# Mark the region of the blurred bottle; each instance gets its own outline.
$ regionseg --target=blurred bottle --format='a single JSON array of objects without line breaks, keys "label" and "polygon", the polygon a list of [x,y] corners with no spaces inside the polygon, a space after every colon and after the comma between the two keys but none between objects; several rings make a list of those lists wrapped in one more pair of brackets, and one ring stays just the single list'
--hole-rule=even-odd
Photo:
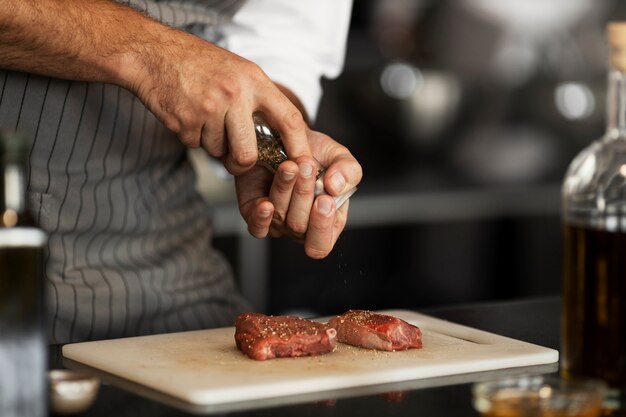
[{"label": "blurred bottle", "polygon": [[608,74],[608,110],[607,129],[605,135],[586,148],[572,161],[565,178],[562,190],[564,233],[564,266],[561,368],[564,377],[589,376],[602,378],[613,387],[623,389],[626,384],[626,23],[609,23],[607,28],[610,50],[610,62]]},{"label": "blurred bottle", "polygon": [[47,363],[46,340],[43,323],[43,264],[44,250],[47,238],[45,233],[35,226],[27,205],[25,176],[28,151],[25,141],[19,135],[0,132],[0,416],[7,417],[27,416],[42,417],[47,415]]}]

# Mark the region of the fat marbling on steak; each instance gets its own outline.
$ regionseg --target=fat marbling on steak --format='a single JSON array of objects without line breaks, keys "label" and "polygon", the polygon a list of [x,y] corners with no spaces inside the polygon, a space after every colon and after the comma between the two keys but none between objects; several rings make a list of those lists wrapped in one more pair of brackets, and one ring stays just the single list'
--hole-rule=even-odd
[{"label": "fat marbling on steak", "polygon": [[333,351],[336,346],[336,330],[324,324],[293,316],[270,316],[258,313],[244,313],[237,317],[235,325],[235,339],[237,347],[252,359],[263,360],[285,357],[294,357],[323,354]]},{"label": "fat marbling on steak", "polygon": [[422,347],[421,330],[416,326],[410,324],[405,321],[395,317],[364,310],[350,310],[345,313],[330,320],[328,325],[337,330],[337,338],[339,342],[359,347],[387,351],[403,350]]}]

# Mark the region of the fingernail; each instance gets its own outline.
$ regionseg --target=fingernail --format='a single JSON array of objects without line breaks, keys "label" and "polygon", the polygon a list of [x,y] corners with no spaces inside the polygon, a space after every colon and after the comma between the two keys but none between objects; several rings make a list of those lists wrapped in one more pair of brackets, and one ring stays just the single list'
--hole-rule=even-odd
[{"label": "fingernail", "polygon": [[341,173],[337,172],[337,173],[333,174],[330,180],[333,185],[334,188],[337,192],[341,192],[344,188],[346,183],[345,179]]},{"label": "fingernail", "polygon": [[300,167],[300,173],[303,177],[308,178],[312,175],[313,171],[313,166],[309,164],[302,164]]},{"label": "fingernail", "polygon": [[283,180],[287,181],[291,181],[295,176],[295,173],[288,171],[284,171],[283,170],[282,175]]},{"label": "fingernail", "polygon": [[321,214],[327,215],[331,212],[332,208],[332,204],[329,198],[320,198],[318,201],[318,208]]},{"label": "fingernail", "polygon": [[259,213],[259,214],[261,218],[268,218],[270,216],[271,212],[270,210],[264,210]]}]

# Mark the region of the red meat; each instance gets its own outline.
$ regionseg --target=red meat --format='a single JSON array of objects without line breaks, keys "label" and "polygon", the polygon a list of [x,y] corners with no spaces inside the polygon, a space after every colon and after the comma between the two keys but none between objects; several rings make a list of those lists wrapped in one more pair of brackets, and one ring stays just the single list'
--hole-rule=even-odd
[{"label": "red meat", "polygon": [[259,360],[264,360],[282,357],[294,357],[323,354],[333,351],[336,346],[336,330],[324,324],[293,316],[269,316],[257,313],[245,313],[237,317],[236,322],[235,340],[238,348],[252,359]]},{"label": "red meat", "polygon": [[330,320],[328,325],[337,330],[337,338],[339,342],[359,347],[387,351],[403,350],[422,347],[421,329],[398,318],[369,311],[359,310],[350,310],[345,313]]}]

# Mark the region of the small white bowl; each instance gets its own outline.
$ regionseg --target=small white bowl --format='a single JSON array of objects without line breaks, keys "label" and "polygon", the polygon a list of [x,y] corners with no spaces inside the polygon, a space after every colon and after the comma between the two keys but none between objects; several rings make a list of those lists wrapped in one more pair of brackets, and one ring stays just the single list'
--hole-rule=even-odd
[{"label": "small white bowl", "polygon": [[49,397],[51,412],[62,415],[79,413],[84,411],[92,405],[97,395],[99,389],[100,383],[99,379],[89,373],[62,369],[55,369],[48,372],[49,388]]}]

